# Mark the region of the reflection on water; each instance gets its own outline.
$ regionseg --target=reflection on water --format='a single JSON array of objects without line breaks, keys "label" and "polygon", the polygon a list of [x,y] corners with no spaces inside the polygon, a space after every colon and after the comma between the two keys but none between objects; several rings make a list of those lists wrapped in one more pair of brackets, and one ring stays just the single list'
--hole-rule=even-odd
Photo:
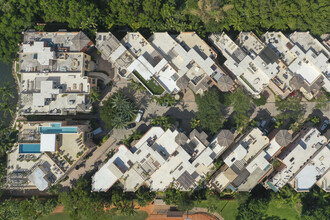
[{"label": "reflection on water", "polygon": [[[13,77],[11,73],[11,65],[13,64],[6,64],[1,61],[0,62],[0,87],[1,87],[7,82],[9,82],[13,84],[15,88],[15,82]],[[0,117],[2,121],[4,119],[4,122],[7,124],[9,124],[11,119],[10,115],[8,114],[9,115],[5,118],[3,118],[3,115],[1,111],[0,112]],[[17,101],[17,95],[15,91],[15,98],[12,100],[15,104]]]}]

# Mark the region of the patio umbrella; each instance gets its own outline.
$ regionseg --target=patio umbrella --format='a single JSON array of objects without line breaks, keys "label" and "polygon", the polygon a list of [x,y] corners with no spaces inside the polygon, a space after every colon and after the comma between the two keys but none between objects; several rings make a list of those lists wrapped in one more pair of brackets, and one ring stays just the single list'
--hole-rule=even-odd
[{"label": "patio umbrella", "polygon": [[219,145],[226,147],[227,147],[231,144],[232,144],[234,140],[234,136],[233,134],[230,130],[226,130],[224,129],[220,131],[217,137],[217,141]]},{"label": "patio umbrella", "polygon": [[290,143],[292,139],[292,135],[286,130],[281,130],[276,134],[275,138],[276,142],[281,146],[286,146]]},{"label": "patio umbrella", "polygon": [[233,80],[227,75],[223,75],[225,76],[220,77],[217,83],[219,87],[222,92],[226,92],[230,91],[234,84]]},{"label": "patio umbrella", "polygon": [[88,42],[89,44],[91,40],[82,32],[81,31],[72,39],[72,43],[74,44],[78,51],[81,51],[84,47],[88,45]]},{"label": "patio umbrella", "polygon": [[190,82],[189,78],[185,77],[187,76],[183,76],[177,80],[176,85],[182,90],[184,90],[187,86],[188,88],[189,80]]},{"label": "patio umbrella", "polygon": [[177,136],[175,137],[175,141],[178,145],[182,146],[183,145],[187,142],[188,138],[184,133],[179,132]]}]

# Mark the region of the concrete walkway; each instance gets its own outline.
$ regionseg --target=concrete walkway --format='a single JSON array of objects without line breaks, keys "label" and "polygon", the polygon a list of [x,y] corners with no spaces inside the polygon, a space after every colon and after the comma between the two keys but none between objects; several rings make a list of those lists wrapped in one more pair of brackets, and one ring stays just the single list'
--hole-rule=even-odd
[{"label": "concrete walkway", "polygon": [[101,80],[102,80],[105,85],[109,83],[112,79],[109,76],[102,72],[90,72],[89,71],[88,76],[91,77]]},{"label": "concrete walkway", "polygon": [[62,183],[61,184],[65,187],[71,187],[72,185],[71,183],[76,180],[77,180],[82,176],[88,172],[98,168],[103,162],[106,158],[108,153],[112,150],[115,150],[117,146],[116,144],[118,140],[114,138],[111,134],[110,137],[102,146],[95,148],[97,149],[93,152],[91,157],[86,160],[80,163],[85,165],[81,167],[78,170],[74,169],[68,174],[69,178],[69,179]]}]

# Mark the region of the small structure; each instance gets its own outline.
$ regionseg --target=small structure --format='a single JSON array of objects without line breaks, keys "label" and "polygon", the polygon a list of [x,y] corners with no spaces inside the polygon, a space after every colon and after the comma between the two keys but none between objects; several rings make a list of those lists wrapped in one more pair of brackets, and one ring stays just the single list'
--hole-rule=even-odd
[{"label": "small structure", "polygon": [[234,134],[229,130],[224,129],[220,131],[217,137],[218,144],[222,145],[220,146],[229,147],[234,141]]},{"label": "small structure", "polygon": [[275,138],[276,142],[281,146],[287,146],[292,140],[292,135],[287,131],[289,130],[281,130],[276,134]]}]

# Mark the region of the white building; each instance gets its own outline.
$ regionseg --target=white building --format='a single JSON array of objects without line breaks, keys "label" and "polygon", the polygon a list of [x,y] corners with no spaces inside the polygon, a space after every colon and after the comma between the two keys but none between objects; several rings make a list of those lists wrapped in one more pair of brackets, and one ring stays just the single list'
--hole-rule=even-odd
[{"label": "white building", "polygon": [[130,151],[123,145],[120,146],[114,156],[105,163],[93,177],[92,188],[93,191],[106,191],[110,188],[119,180],[123,186],[124,191],[136,191],[140,186],[145,185],[149,187],[153,191],[163,191],[172,184],[174,187],[184,191],[188,191],[195,188],[199,181],[204,180],[209,172],[212,172],[213,162],[223,151],[221,146],[209,144],[206,140],[207,136],[204,132],[200,133],[195,130],[191,133],[189,139],[185,134],[181,133],[176,130],[169,129],[165,131],[159,127],[153,127],[137,142]]},{"label": "white building", "polygon": [[[320,132],[316,128],[312,128],[305,131],[303,131],[301,135],[291,144],[284,150],[281,153],[277,158],[278,161],[280,161],[281,165],[278,171],[271,176],[266,184],[275,191],[279,190],[285,185],[289,182],[293,181],[293,184],[296,185],[298,191],[301,190],[307,190],[307,188],[312,186],[310,182],[316,182],[315,176],[313,177],[316,173],[312,171],[314,167],[317,172],[315,165],[319,165],[317,169],[322,172],[325,172],[327,168],[323,169],[325,161],[316,155],[316,159],[313,166],[306,166],[305,170],[303,170],[301,174],[301,169],[310,161],[318,151],[326,145],[327,140],[324,136],[320,135]],[[325,149],[324,153],[328,154],[327,149]],[[310,178],[307,182],[306,178]]]},{"label": "white building", "polygon": [[212,43],[223,55],[227,59],[224,64],[224,65],[237,79],[244,87],[247,91],[255,97],[259,97],[259,95],[268,85],[270,80],[274,78],[279,73],[280,69],[279,61],[277,55],[251,32],[241,32],[236,43],[229,38],[225,33],[217,34],[210,34],[209,39]]},{"label": "white building", "polygon": [[89,95],[91,87],[90,82],[91,78],[87,76],[86,72],[92,70],[91,57],[83,52],[87,50],[92,44],[89,38],[81,32],[24,32],[24,42],[21,44],[19,54],[19,72],[21,75],[20,94],[21,114],[61,114],[81,112],[90,112],[91,106]]}]

